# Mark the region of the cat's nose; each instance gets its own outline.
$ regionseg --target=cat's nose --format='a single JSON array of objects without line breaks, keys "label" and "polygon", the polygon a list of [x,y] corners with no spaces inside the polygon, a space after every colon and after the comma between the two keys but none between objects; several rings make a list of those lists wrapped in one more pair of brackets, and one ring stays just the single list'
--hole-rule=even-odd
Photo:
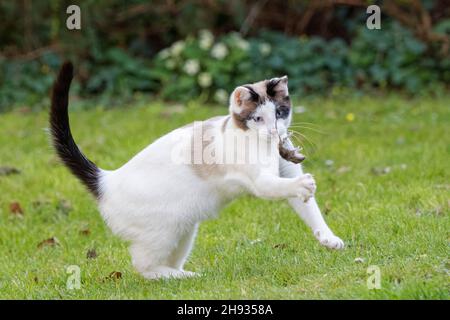
[{"label": "cat's nose", "polygon": [[277,129],[276,128],[272,128],[270,131],[270,133],[274,135],[277,134]]}]

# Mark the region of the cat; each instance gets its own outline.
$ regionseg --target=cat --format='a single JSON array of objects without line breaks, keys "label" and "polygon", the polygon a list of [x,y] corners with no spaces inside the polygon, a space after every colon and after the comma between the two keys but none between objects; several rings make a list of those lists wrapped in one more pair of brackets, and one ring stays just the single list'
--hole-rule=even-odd
[{"label": "cat", "polygon": [[[288,199],[289,203],[310,228],[321,244],[331,249],[342,249],[345,243],[330,230],[325,222],[314,198],[316,187],[313,177],[302,172],[302,167],[280,157],[278,150],[279,139],[286,136],[292,117],[292,109],[288,89],[288,80],[286,76],[237,87],[230,96],[229,114],[181,127],[159,138],[136,155],[119,169],[110,171],[101,169],[81,153],[74,140],[70,130],[68,112],[68,94],[73,75],[73,64],[65,61],[54,83],[49,121],[53,145],[60,159],[96,198],[99,210],[106,223],[115,234],[130,242],[130,252],[134,268],[147,279],[191,277],[197,273],[184,270],[183,266],[193,246],[199,223],[206,219],[215,217],[226,204],[243,194],[250,194],[260,198],[273,199]],[[238,137],[245,136],[246,143],[256,148],[256,153],[266,145],[266,151],[258,153],[258,159],[253,163],[245,162],[193,161],[194,154],[209,154],[213,158],[218,154],[234,156],[236,146],[224,138],[230,133]],[[206,131],[212,139],[196,141],[196,135],[202,136]],[[248,148],[244,148],[248,157]]]}]

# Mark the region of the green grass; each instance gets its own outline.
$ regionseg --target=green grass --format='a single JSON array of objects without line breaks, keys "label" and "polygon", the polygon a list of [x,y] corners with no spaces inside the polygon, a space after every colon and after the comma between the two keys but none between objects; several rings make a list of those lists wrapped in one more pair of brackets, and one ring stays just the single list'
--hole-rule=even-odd
[{"label": "green grass", "polygon": [[[406,100],[395,96],[380,98],[319,100],[306,103],[307,112],[295,115],[295,121],[312,122],[322,133],[304,129],[303,133],[315,144],[314,148],[306,144],[306,170],[314,174],[318,185],[317,198],[331,228],[346,242],[347,249],[337,252],[321,247],[308,229],[284,201],[266,201],[247,197],[237,200],[223,210],[219,218],[202,224],[195,247],[185,269],[203,273],[204,277],[182,280],[147,281],[133,270],[125,243],[111,234],[98,214],[94,201],[75,178],[58,162],[48,143],[46,132],[47,118],[45,112],[22,114],[18,111],[0,115],[0,166],[13,166],[21,170],[21,174],[0,177],[0,298],[76,299],[129,298],[162,299],[305,299],[317,298],[376,299],[449,299],[449,294],[450,118],[449,97]],[[179,113],[164,105],[151,105],[105,111],[100,108],[88,111],[76,110],[71,112],[72,130],[77,141],[88,156],[104,169],[112,169],[118,167],[160,135],[191,121],[225,113],[225,108],[190,107]],[[66,289],[66,267],[77,264],[81,269],[82,282],[80,291]],[[377,265],[381,271],[381,290],[369,290],[366,285],[368,265]],[[12,201],[19,201],[24,211],[23,217],[12,214],[9,207]],[[37,247],[40,242],[51,237],[57,237],[60,245]],[[122,279],[110,280],[107,276],[114,271],[122,272]],[[88,249],[95,249],[98,255],[96,259],[86,259]],[[349,121],[348,112],[355,115],[354,121]],[[355,262],[355,258],[363,258],[363,262]],[[91,234],[80,233],[87,228]]]}]

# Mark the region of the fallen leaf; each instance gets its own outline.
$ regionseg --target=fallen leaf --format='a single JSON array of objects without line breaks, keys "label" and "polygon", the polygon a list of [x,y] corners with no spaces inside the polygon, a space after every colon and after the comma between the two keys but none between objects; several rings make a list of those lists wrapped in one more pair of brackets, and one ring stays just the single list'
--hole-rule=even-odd
[{"label": "fallen leaf", "polygon": [[109,274],[109,276],[105,279],[109,279],[118,280],[122,278],[122,273],[118,271],[114,271]]},{"label": "fallen leaf", "polygon": [[6,176],[15,174],[19,174],[22,172],[18,169],[13,167],[5,166],[1,166],[0,169],[0,176]]},{"label": "fallen leaf", "polygon": [[97,258],[98,255],[95,249],[90,249],[87,251],[86,258],[89,259],[93,259]]},{"label": "fallen leaf", "polygon": [[15,215],[18,216],[23,216],[23,210],[19,202],[14,202],[10,203],[10,212]]},{"label": "fallen leaf", "polygon": [[80,230],[80,234],[83,235],[87,236],[90,235],[90,230],[89,228],[85,228],[85,229]]},{"label": "fallen leaf", "polygon": [[40,242],[37,246],[40,249],[44,247],[45,246],[54,246],[59,245],[59,242],[57,238],[56,237],[53,237],[49,238]]}]

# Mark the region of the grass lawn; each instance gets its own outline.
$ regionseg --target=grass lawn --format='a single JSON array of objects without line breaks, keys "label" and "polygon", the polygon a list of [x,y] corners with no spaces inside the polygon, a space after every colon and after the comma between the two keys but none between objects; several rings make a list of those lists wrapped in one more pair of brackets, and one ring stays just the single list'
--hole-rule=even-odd
[{"label": "grass lawn", "polygon": [[[407,100],[396,96],[377,98],[305,101],[306,112],[295,114],[295,121],[314,123],[301,130],[315,146],[305,143],[305,170],[314,174],[318,184],[317,199],[332,230],[347,243],[344,251],[332,251],[320,246],[306,227],[284,201],[267,201],[245,197],[235,201],[224,210],[218,219],[206,222],[201,225],[194,250],[185,269],[204,273],[203,277],[183,280],[147,281],[132,269],[126,244],[111,234],[98,214],[94,201],[77,180],[58,162],[48,142],[46,112],[21,113],[17,111],[0,115],[0,166],[13,166],[22,173],[0,176],[0,298],[73,299],[133,299],[296,299],[329,298],[449,299],[450,285],[449,239],[450,223],[450,96],[434,99],[428,98]],[[226,113],[226,108],[203,108],[191,106],[183,110],[154,103],[150,105],[108,110],[71,110],[72,130],[76,140],[86,154],[102,168],[111,169],[118,167],[156,138],[170,130],[192,121]],[[81,290],[66,289],[68,265],[78,265],[81,271]],[[381,272],[381,290],[367,289],[367,267],[377,265]],[[121,279],[108,276],[113,272],[121,272]],[[14,207],[15,201],[21,206],[23,216]],[[44,240],[56,237],[58,244]]]}]

